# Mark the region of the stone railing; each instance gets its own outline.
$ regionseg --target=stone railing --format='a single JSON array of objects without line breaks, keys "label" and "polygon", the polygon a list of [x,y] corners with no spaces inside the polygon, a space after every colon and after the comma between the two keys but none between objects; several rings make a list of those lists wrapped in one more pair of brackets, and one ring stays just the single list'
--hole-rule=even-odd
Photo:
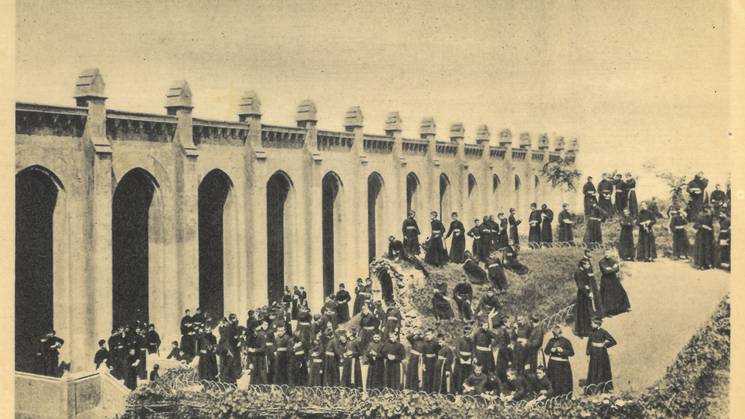
[{"label": "stone railing", "polygon": [[193,118],[193,141],[195,145],[206,143],[212,144],[231,145],[239,146],[244,145],[248,134],[248,126],[243,123],[223,121],[215,121]]},{"label": "stone railing", "polygon": [[107,110],[106,113],[106,135],[109,140],[120,140],[154,142],[172,142],[177,126],[177,120],[176,116]]},{"label": "stone railing", "polygon": [[304,128],[267,125],[262,125],[261,138],[263,147],[268,148],[288,148],[293,149],[302,148],[304,144],[306,135],[306,131]]},{"label": "stone railing", "polygon": [[466,158],[474,159],[478,159],[483,156],[484,148],[482,145],[474,144],[464,144],[464,154]]},{"label": "stone railing", "polygon": [[496,147],[492,146],[491,148],[490,146],[490,158],[501,160],[504,160],[506,155],[507,149],[506,147]]},{"label": "stone railing", "polygon": [[354,139],[353,133],[343,132],[323,131],[319,130],[317,136],[318,149],[322,151],[350,151],[353,145]]},{"label": "stone railing", "polygon": [[16,134],[39,135],[74,137],[81,137],[83,133],[87,116],[87,108],[81,107],[65,107],[33,104],[27,103],[17,103],[16,108]]},{"label": "stone railing", "polygon": [[515,160],[519,160],[521,161],[526,159],[527,150],[523,149],[512,149],[512,159]]},{"label": "stone railing", "polygon": [[394,139],[391,137],[379,135],[375,135],[365,134],[363,141],[365,151],[373,153],[391,153],[393,149],[394,145]]},{"label": "stone railing", "polygon": [[542,151],[532,151],[531,154],[531,160],[534,162],[539,162],[543,161],[545,153]]},{"label": "stone railing", "polygon": [[437,141],[436,146],[436,150],[437,154],[444,155],[449,155],[453,156],[457,155],[457,144],[452,142],[446,141]]},{"label": "stone railing", "polygon": [[404,153],[411,154],[426,154],[428,149],[428,141],[421,139],[402,139],[402,149]]},{"label": "stone railing", "polygon": [[561,153],[559,152],[549,152],[549,157],[548,161],[551,162],[559,161],[561,158]]}]

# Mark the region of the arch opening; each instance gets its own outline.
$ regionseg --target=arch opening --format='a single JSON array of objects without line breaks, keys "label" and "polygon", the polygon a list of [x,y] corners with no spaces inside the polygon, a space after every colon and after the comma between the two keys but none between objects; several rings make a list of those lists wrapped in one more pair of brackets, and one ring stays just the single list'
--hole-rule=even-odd
[{"label": "arch opening", "polygon": [[406,183],[406,192],[407,212],[413,210],[417,213],[420,208],[419,204],[420,198],[420,182],[416,174],[412,172],[407,174]]},{"label": "arch opening", "polygon": [[323,289],[324,297],[329,295],[335,292],[335,240],[340,236],[341,228],[340,196],[342,185],[338,176],[334,172],[329,172],[323,177],[322,184],[322,239],[323,269]]},{"label": "arch opening", "polygon": [[267,285],[269,302],[280,301],[283,295],[284,290],[288,244],[284,241],[288,227],[288,204],[292,188],[292,183],[289,177],[282,172],[278,172],[271,176],[267,183]]},{"label": "arch opening", "polygon": [[453,209],[452,206],[450,194],[450,182],[448,177],[446,174],[442,173],[439,178],[439,215],[441,220],[443,220],[445,212]]},{"label": "arch opening", "polygon": [[15,251],[15,370],[43,374],[44,368],[35,356],[41,336],[54,328],[54,278],[55,253],[55,241],[60,241],[62,237],[55,237],[55,223],[62,221],[58,213],[58,196],[62,189],[55,176],[44,169],[32,167],[19,172],[16,176]]},{"label": "arch opening", "polygon": [[206,175],[198,187],[199,271],[199,305],[203,312],[208,312],[213,319],[220,319],[224,316],[225,296],[225,282],[226,260],[225,255],[226,245],[225,240],[226,210],[232,187],[232,183],[226,174],[219,170],[213,170]]},{"label": "arch opening", "polygon": [[130,325],[138,321],[149,322],[149,291],[151,271],[151,257],[155,232],[156,213],[158,205],[156,197],[157,184],[152,176],[143,169],[133,169],[123,176],[117,185],[114,193],[112,209],[112,249],[113,265],[112,310],[114,326]]},{"label": "arch opening", "polygon": [[381,192],[383,188],[383,181],[381,175],[377,173],[371,173],[368,177],[368,203],[367,207],[368,213],[368,261],[372,261],[377,256],[378,242],[378,221],[382,220],[383,202],[381,196]]}]

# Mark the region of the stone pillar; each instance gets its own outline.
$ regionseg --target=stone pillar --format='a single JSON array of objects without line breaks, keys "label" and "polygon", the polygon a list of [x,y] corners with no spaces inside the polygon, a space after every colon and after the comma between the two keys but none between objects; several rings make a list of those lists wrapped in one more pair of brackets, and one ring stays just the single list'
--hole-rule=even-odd
[{"label": "stone pillar", "polygon": [[[490,210],[489,199],[492,195],[492,167],[490,159],[490,132],[487,125],[480,125],[477,129],[475,142],[483,148],[482,156],[480,164],[481,168],[480,172],[482,176],[477,176],[477,180],[482,184],[479,185],[481,193],[478,212],[475,216],[481,216]],[[471,224],[472,220],[468,220],[467,226]]]},{"label": "stone pillar", "polygon": [[[162,290],[164,306],[163,314],[164,318],[158,326],[164,323],[170,328],[176,328],[184,308],[196,308],[199,304],[199,297],[198,208],[197,200],[198,184],[196,165],[198,151],[193,142],[192,111],[192,95],[187,81],[176,81],[168,90],[165,107],[169,115],[175,115],[177,119],[177,127],[174,135],[175,155],[175,185],[176,199],[175,206],[176,272],[165,272],[167,289]],[[178,284],[176,291],[171,288],[170,284]],[[166,258],[171,252],[166,252]],[[175,282],[168,282],[172,278]]]},{"label": "stone pillar", "polygon": [[307,269],[306,282],[305,286],[308,293],[308,300],[311,311],[318,311],[323,303],[322,218],[322,157],[317,146],[317,111],[314,102],[310,100],[303,100],[298,107],[296,115],[297,125],[307,130],[304,146],[305,151],[310,159],[309,171],[306,180],[307,188],[305,200],[309,205],[305,208],[307,235],[309,239],[304,245],[305,265]]},{"label": "stone pillar", "polygon": [[440,196],[439,189],[440,163],[437,157],[436,147],[437,143],[436,138],[436,125],[433,117],[424,117],[420,124],[420,138],[428,142],[427,154],[427,158],[431,165],[431,167],[428,173],[423,173],[423,178],[419,181],[428,185],[421,185],[424,191],[429,190],[422,201],[425,207],[425,214],[417,214],[417,218],[421,230],[424,225],[423,235],[428,236],[426,225],[429,219],[429,212],[433,210],[440,211],[439,206]]},{"label": "stone pillar", "polygon": [[368,270],[368,240],[369,228],[367,215],[368,187],[366,171],[363,167],[369,163],[364,147],[364,116],[359,106],[352,106],[347,111],[344,118],[344,125],[345,131],[353,133],[354,137],[352,150],[354,166],[352,172],[357,181],[353,187],[348,179],[347,185],[352,187],[345,188],[345,201],[346,207],[344,215],[344,249],[349,249],[354,256],[344,261],[347,269],[343,271],[347,274],[341,277],[337,276],[337,282],[345,281],[346,289],[353,289],[355,283],[351,282],[354,278],[367,276]]},{"label": "stone pillar", "polygon": [[528,219],[523,216],[523,211],[517,206],[520,203],[518,191],[515,191],[515,176],[517,173],[512,157],[512,147],[513,136],[511,130],[508,128],[504,128],[500,133],[499,145],[506,149],[504,161],[506,178],[504,181],[504,193],[501,195],[504,202],[503,206],[507,213],[511,207],[516,209],[518,218]]},{"label": "stone pillar", "polygon": [[73,299],[79,302],[69,302],[75,313],[71,319],[71,327],[85,332],[84,339],[70,340],[71,367],[74,372],[89,369],[89,363],[95,353],[98,339],[109,337],[112,325],[112,238],[111,234],[112,210],[112,147],[106,136],[105,84],[98,69],[90,69],[82,72],[76,83],[75,97],[77,106],[87,107],[88,111],[83,137],[87,148],[92,151],[89,157],[88,189],[87,203],[90,217],[84,217],[90,247],[88,252],[84,252],[87,260],[87,274],[71,275]]},{"label": "stone pillar", "polygon": [[401,126],[402,120],[398,112],[390,112],[386,117],[384,128],[386,136],[392,137],[394,141],[392,153],[394,170],[392,172],[396,179],[386,182],[386,189],[390,187],[392,190],[388,192],[389,200],[386,204],[386,214],[385,219],[387,227],[387,231],[394,232],[396,237],[402,240],[400,229],[403,221],[406,216],[407,206],[407,161],[403,154],[402,137],[402,130]]},{"label": "stone pillar", "polygon": [[458,211],[462,221],[469,216],[473,207],[469,194],[468,187],[468,176],[470,168],[468,163],[465,158],[464,143],[465,131],[462,123],[457,122],[450,125],[450,141],[457,145],[457,153],[456,157],[458,162],[456,171],[453,175],[457,178],[452,180],[457,186],[457,190],[454,195],[456,203],[452,208],[444,209],[445,214],[441,214],[441,219],[446,225],[450,219],[450,213],[454,210]]}]

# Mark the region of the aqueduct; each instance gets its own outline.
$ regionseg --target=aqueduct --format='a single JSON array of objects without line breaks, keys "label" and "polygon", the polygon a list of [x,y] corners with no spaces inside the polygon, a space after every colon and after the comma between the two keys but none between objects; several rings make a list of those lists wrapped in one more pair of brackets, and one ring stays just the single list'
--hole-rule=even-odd
[{"label": "aqueduct", "polygon": [[304,100],[297,109],[295,126],[262,125],[260,99],[252,91],[242,96],[236,122],[193,118],[191,95],[187,82],[176,82],[166,95],[166,115],[106,110],[104,82],[97,69],[83,71],[75,86],[76,106],[64,107],[22,103],[16,104],[16,368],[28,371],[37,337],[53,326],[66,341],[65,351],[74,371],[89,369],[98,338],[108,337],[113,326],[139,318],[155,323],[165,342],[176,339],[183,309],[202,306],[217,317],[232,311],[244,317],[247,310],[281,296],[284,285],[304,285],[314,311],[325,296],[343,282],[352,287],[355,278],[368,275],[368,261],[387,250],[387,235],[399,236],[407,208],[416,210],[423,235],[429,232],[427,213],[434,209],[446,214],[457,210],[468,227],[474,217],[515,208],[526,219],[528,204],[534,200],[557,208],[565,199],[574,204],[574,195],[544,184],[538,174],[544,163],[564,158],[573,162],[579,149],[574,139],[565,150],[563,137],[557,137],[552,151],[546,134],[540,135],[535,150],[529,133],[520,134],[514,147],[510,130],[502,130],[493,145],[487,126],[479,126],[473,143],[466,143],[463,124],[453,123],[447,140],[437,140],[435,120],[423,118],[419,138],[403,138],[399,113],[388,114],[382,135],[364,134],[362,109],[352,106],[344,117],[345,132],[318,130],[315,103]]}]

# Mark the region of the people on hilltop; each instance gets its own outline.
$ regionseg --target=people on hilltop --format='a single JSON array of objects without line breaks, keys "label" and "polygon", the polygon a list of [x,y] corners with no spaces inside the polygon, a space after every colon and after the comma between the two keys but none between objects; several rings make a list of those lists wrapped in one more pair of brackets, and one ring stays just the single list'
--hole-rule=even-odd
[{"label": "people on hilltop", "polygon": [[602,223],[605,212],[601,209],[597,203],[592,203],[586,218],[586,229],[584,239],[584,243],[589,246],[602,243]]},{"label": "people on hilltop", "polygon": [[624,209],[619,219],[620,229],[619,239],[617,247],[618,255],[621,260],[628,261],[634,260],[635,256],[634,235],[633,233],[636,223],[634,219],[631,215],[629,209]]},{"label": "people on hilltop", "polygon": [[689,222],[695,222],[698,218],[699,214],[702,210],[704,206],[705,194],[706,187],[708,186],[708,180],[704,177],[702,172],[698,172],[688,184],[686,190],[689,195],[689,199],[686,211]]},{"label": "people on hilltop", "polygon": [[597,191],[593,182],[592,176],[587,176],[587,182],[583,185],[584,205],[584,213],[585,217],[589,216],[592,209],[598,202]]},{"label": "people on hilltop", "polygon": [[448,256],[443,243],[443,236],[445,232],[445,227],[439,219],[436,211],[432,211],[430,214],[431,220],[431,234],[425,245],[425,262],[434,266],[444,266],[448,261]]},{"label": "people on hilltop", "polygon": [[453,236],[450,246],[449,260],[454,263],[461,263],[465,260],[464,256],[465,246],[465,228],[462,222],[458,218],[458,212],[452,212],[451,216],[452,220],[446,235],[445,236],[445,240]]},{"label": "people on hilltop", "polygon": [[472,240],[472,244],[471,253],[477,258],[481,261],[481,222],[479,218],[474,218],[474,226],[466,233]]},{"label": "people on hilltop", "polygon": [[586,392],[592,394],[612,391],[613,388],[611,364],[607,349],[612,347],[617,344],[616,340],[606,330],[601,327],[602,323],[602,319],[597,317],[592,320],[592,330],[588,336],[586,353],[589,357],[589,364],[586,382]]},{"label": "people on hilltop", "polygon": [[688,259],[690,244],[686,227],[688,223],[687,219],[680,209],[676,208],[678,207],[674,205],[670,212],[670,217],[669,228],[671,232],[673,241],[672,244],[672,257],[679,259]]},{"label": "people on hilltop", "polygon": [[403,223],[402,229],[403,239],[403,243],[406,254],[414,256],[420,254],[420,246],[418,237],[420,233],[418,225],[415,218],[415,213],[413,210],[409,210],[406,218]]},{"label": "people on hilltop", "polygon": [[621,173],[616,173],[612,180],[615,193],[614,197],[615,201],[615,211],[619,216],[622,215],[627,207],[628,196],[628,192],[623,177]]},{"label": "people on hilltop", "polygon": [[599,260],[599,266],[601,277],[599,290],[600,298],[600,306],[604,317],[613,316],[630,311],[630,304],[628,296],[618,277],[620,269],[619,262],[611,256],[610,252],[607,248],[604,252],[603,258]]},{"label": "people on hilltop", "polygon": [[603,213],[603,222],[607,218],[611,218],[613,213],[612,197],[614,186],[613,181],[610,174],[606,173],[602,173],[602,179],[597,185],[598,193],[598,204]]}]

